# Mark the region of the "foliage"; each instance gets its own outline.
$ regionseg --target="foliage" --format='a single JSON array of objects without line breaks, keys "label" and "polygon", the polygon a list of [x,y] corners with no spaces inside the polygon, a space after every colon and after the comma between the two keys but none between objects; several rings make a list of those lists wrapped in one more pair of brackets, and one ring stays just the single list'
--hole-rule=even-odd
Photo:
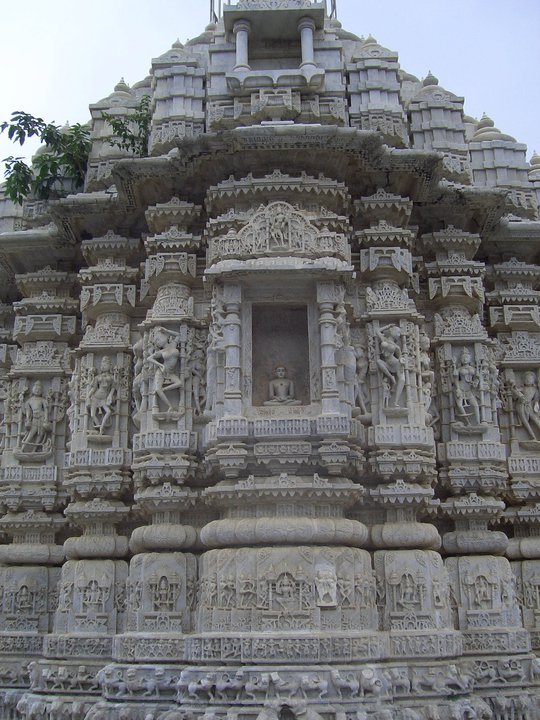
[{"label": "foliage", "polygon": [[71,181],[76,189],[83,186],[87,163],[91,145],[89,128],[78,124],[65,128],[61,128],[40,118],[21,111],[12,113],[10,121],[0,123],[0,132],[7,132],[8,138],[22,146],[28,138],[37,137],[44,145],[43,150],[34,157],[32,165],[28,165],[22,157],[11,156],[4,159],[6,165],[5,174],[6,181],[4,192],[15,204],[21,204],[30,193],[39,199],[47,199],[55,193],[59,194],[65,181]]},{"label": "foliage", "polygon": [[150,133],[151,118],[150,103],[150,95],[144,95],[138,104],[133,113],[126,117],[118,117],[102,111],[102,116],[111,126],[116,137],[110,144],[124,150],[130,151],[140,157],[146,157],[148,154],[148,145]]},{"label": "foliage", "polygon": [[[61,194],[65,181],[72,182],[75,189],[83,188],[89,154],[91,148],[90,131],[88,127],[76,124],[67,128],[62,128],[25,112],[18,111],[11,114],[11,120],[0,124],[0,132],[6,131],[9,139],[22,146],[28,138],[37,137],[44,144],[44,148],[34,156],[32,164],[28,166],[23,157],[10,156],[4,159],[6,167],[4,174],[6,181],[3,192],[16,204],[21,204],[30,194],[40,200]],[[130,151],[141,157],[147,156],[151,122],[150,96],[146,95],[141,99],[134,112],[127,117],[119,117],[103,112],[103,117],[111,126],[115,135],[110,144],[124,150]]]}]

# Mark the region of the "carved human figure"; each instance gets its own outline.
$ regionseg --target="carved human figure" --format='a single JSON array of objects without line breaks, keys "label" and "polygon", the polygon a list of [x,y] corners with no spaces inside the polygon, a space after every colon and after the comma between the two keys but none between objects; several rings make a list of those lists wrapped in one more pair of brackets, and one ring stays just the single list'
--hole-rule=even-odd
[{"label": "carved human figure", "polygon": [[276,376],[269,383],[269,400],[264,403],[266,405],[273,405],[277,404],[288,405],[300,405],[300,401],[295,399],[295,391],[293,381],[287,378],[287,372],[285,366],[278,366],[275,371]]},{"label": "carved human figure", "polygon": [[8,396],[7,381],[3,380],[0,380],[0,451],[4,449],[6,428],[5,413],[6,403]]},{"label": "carved human figure", "polygon": [[367,357],[364,348],[360,346],[355,346],[354,350],[356,358],[356,368],[354,392],[355,398],[355,405],[360,408],[361,414],[366,414],[369,412],[368,407],[369,402],[367,388],[367,381],[369,365]]},{"label": "carved human figure", "polygon": [[212,321],[209,326],[208,334],[206,394],[205,412],[209,413],[213,413],[215,408],[216,400],[218,372],[219,354],[224,348],[224,339],[223,330],[225,318],[225,311],[223,303],[214,298],[212,306]]},{"label": "carved human figure", "polygon": [[288,216],[282,211],[278,211],[271,219],[269,230],[269,236],[271,247],[286,247],[289,239]]},{"label": "carved human figure", "polygon": [[402,356],[400,344],[401,334],[400,328],[395,325],[390,325],[376,330],[376,334],[379,340],[379,350],[380,354],[376,361],[378,367],[384,376],[389,382],[391,390],[391,395],[389,399],[389,406],[398,407],[405,385],[404,361]]},{"label": "carved human figure", "polygon": [[144,364],[144,337],[140,337],[133,345],[134,364],[133,369],[133,395],[135,406],[135,414],[137,415],[147,408],[142,406],[146,401]]},{"label": "carved human figure", "polygon": [[113,404],[116,393],[115,380],[111,359],[108,355],[102,358],[100,371],[93,376],[87,393],[86,405],[90,413],[90,419],[94,430],[103,435],[109,424],[110,419],[113,413]]},{"label": "carved human figure", "polygon": [[51,443],[51,427],[49,409],[49,405],[47,401],[43,396],[43,387],[41,381],[37,380],[32,387],[30,396],[24,405],[24,420],[26,432],[22,440],[21,445],[22,451],[26,453],[49,451]]},{"label": "carved human figure", "polygon": [[344,304],[340,303],[337,315],[336,340],[337,344],[336,359],[341,369],[343,375],[345,398],[352,406],[356,405],[356,366],[357,362],[355,349],[352,345],[351,341],[349,325],[347,319],[347,315]]},{"label": "carved human figure", "polygon": [[200,349],[198,349],[193,351],[190,364],[192,381],[192,394],[194,411],[196,415],[201,415],[205,397],[205,363],[204,352]]},{"label": "carved human figure", "polygon": [[530,370],[524,373],[523,384],[520,388],[513,384],[512,391],[516,401],[516,411],[523,426],[529,435],[534,440],[538,438],[533,426],[540,432],[540,394],[537,383],[535,373]]},{"label": "carved human figure", "polygon": [[153,409],[159,410],[158,397],[162,400],[170,411],[174,410],[173,406],[167,394],[172,391],[184,387],[184,381],[177,373],[180,357],[180,350],[178,349],[176,339],[179,334],[164,328],[159,328],[154,337],[154,344],[157,349],[146,358],[146,364],[150,364],[157,367],[154,379],[154,386]]},{"label": "carved human figure", "polygon": [[423,382],[427,382],[433,384],[435,375],[431,367],[431,363],[429,354],[430,342],[428,335],[424,332],[421,332],[419,340],[420,351],[419,355],[420,373]]},{"label": "carved human figure", "polygon": [[315,578],[315,585],[317,593],[317,605],[325,607],[333,607],[337,605],[337,578],[333,568],[318,568]]},{"label": "carved human figure", "polygon": [[480,408],[478,398],[479,377],[475,367],[472,363],[471,353],[467,348],[463,348],[460,357],[460,364],[454,369],[455,385],[455,399],[456,411],[460,418],[464,419],[470,424],[470,417],[472,413],[475,425],[479,425],[481,421],[480,414]]}]

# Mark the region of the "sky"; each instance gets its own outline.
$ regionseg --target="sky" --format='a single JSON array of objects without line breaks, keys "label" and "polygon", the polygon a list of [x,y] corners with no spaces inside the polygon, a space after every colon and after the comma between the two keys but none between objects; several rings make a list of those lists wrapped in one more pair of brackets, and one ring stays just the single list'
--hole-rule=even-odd
[{"label": "sky", "polygon": [[[209,19],[210,0],[94,0],[90,3],[79,0],[25,0],[21,4],[0,0],[0,122],[7,119],[14,110],[23,110],[57,124],[85,122],[89,119],[88,105],[107,96],[122,76],[130,86],[147,76],[152,58],[164,53],[178,37],[183,42],[201,33]],[[496,128],[528,145],[527,158],[540,146],[540,0],[384,0],[380,2],[361,0],[337,0],[338,18],[345,29],[360,36],[373,35],[380,44],[398,52],[401,68],[423,79],[430,69],[445,89],[465,98],[465,112],[479,119],[484,111],[494,120]],[[0,138],[0,159],[12,154],[24,156],[25,150],[9,143],[4,133]]]}]

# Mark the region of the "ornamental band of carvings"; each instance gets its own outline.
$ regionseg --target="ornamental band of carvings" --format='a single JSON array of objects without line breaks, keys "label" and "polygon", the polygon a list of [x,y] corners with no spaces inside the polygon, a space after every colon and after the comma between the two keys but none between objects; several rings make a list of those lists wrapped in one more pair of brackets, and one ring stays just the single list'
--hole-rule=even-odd
[{"label": "ornamental band of carvings", "polygon": [[258,209],[248,223],[237,233],[231,230],[223,237],[214,238],[210,241],[209,258],[212,262],[228,259],[242,259],[272,256],[295,256],[312,258],[321,257],[337,257],[344,260],[350,260],[350,250],[345,236],[341,234],[317,229],[303,214],[287,203],[283,202],[276,202]]}]

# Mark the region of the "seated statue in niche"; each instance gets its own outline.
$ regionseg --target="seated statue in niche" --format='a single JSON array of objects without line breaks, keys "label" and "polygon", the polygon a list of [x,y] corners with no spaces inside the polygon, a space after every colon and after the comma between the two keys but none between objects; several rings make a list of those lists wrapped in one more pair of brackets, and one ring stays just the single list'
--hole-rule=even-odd
[{"label": "seated statue in niche", "polygon": [[47,399],[43,397],[43,387],[41,381],[37,380],[32,387],[30,396],[24,405],[24,422],[26,431],[21,443],[21,449],[23,453],[37,453],[50,451],[51,447],[51,428],[49,405]]},{"label": "seated statue in niche", "polygon": [[301,401],[295,399],[295,393],[293,381],[287,378],[287,372],[285,366],[278,366],[275,371],[276,375],[269,383],[269,398],[263,405],[300,405]]},{"label": "seated statue in niche", "polygon": [[111,417],[114,411],[113,406],[116,393],[115,379],[110,356],[104,356],[101,362],[101,368],[99,372],[94,375],[88,388],[86,404],[90,412],[90,418],[93,430],[100,435],[104,435],[105,430],[109,426]]}]

